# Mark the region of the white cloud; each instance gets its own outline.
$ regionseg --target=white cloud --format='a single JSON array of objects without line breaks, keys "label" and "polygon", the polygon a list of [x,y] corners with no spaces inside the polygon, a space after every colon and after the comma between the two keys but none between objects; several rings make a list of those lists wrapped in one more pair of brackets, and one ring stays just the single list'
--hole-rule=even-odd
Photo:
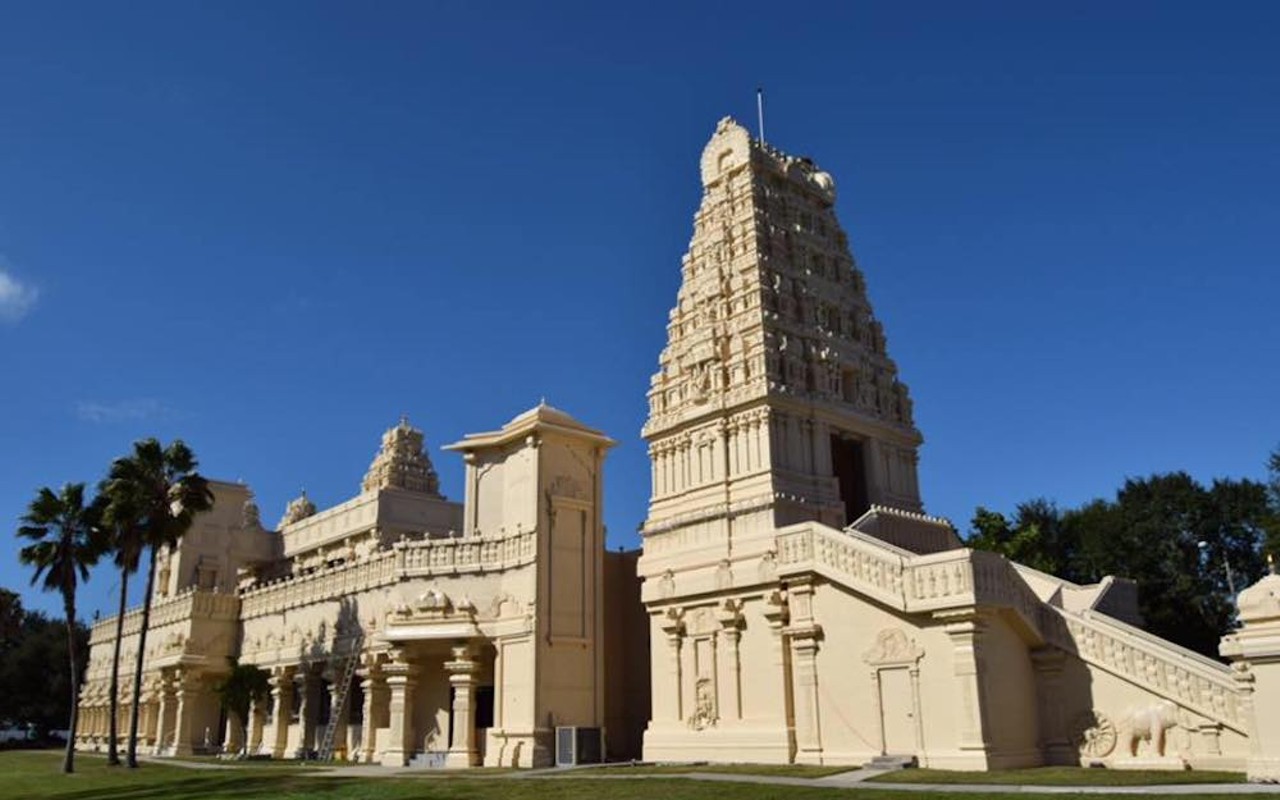
[{"label": "white cloud", "polygon": [[152,398],[141,398],[107,403],[81,401],[76,406],[76,416],[81,420],[94,423],[113,423],[125,421],[152,419],[171,416],[171,410],[160,401]]},{"label": "white cloud", "polygon": [[10,323],[16,323],[28,313],[35,304],[39,293],[37,288],[20,282],[0,265],[0,321]]}]

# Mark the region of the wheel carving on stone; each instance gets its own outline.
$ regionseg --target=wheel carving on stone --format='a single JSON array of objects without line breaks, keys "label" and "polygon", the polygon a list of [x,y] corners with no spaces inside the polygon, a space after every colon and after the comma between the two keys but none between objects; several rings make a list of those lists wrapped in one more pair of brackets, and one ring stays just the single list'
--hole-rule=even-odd
[{"label": "wheel carving on stone", "polygon": [[1115,725],[1106,715],[1099,711],[1093,710],[1080,713],[1075,719],[1072,726],[1072,743],[1078,750],[1081,755],[1096,758],[1102,758],[1111,754],[1116,745],[1118,737]]}]

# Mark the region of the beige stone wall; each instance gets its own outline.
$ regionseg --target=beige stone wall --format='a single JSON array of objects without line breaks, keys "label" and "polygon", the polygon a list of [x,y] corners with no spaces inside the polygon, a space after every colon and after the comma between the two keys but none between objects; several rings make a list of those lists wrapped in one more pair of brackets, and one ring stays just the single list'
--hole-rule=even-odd
[{"label": "beige stone wall", "polygon": [[650,717],[650,657],[648,627],[650,621],[640,600],[640,583],[635,572],[639,551],[615,552],[604,553],[604,628],[603,632],[605,725],[607,738],[607,748],[610,759],[639,759],[642,754],[643,731]]}]

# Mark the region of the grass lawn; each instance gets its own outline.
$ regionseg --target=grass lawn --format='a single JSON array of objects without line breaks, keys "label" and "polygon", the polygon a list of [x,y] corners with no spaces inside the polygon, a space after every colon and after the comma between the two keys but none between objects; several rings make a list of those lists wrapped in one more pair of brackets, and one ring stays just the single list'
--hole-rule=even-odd
[{"label": "grass lawn", "polygon": [[722,764],[649,764],[633,766],[613,766],[580,770],[574,771],[571,775],[576,778],[625,775],[678,775],[692,773],[740,774],[808,778],[816,778],[850,771],[857,768],[848,766]]},{"label": "grass lawn", "polygon": [[925,768],[900,770],[869,779],[870,781],[884,783],[910,783],[1081,786],[1116,786],[1227,783],[1244,783],[1244,773],[1215,771],[1129,770],[1096,769],[1057,766],[1022,769],[1010,769],[981,772],[938,770]]},{"label": "grass lawn", "polygon": [[[138,770],[107,767],[103,758],[77,755],[77,773],[66,777],[59,772],[60,758],[58,752],[0,752],[0,798],[18,800],[57,798],[64,800],[342,800],[539,800],[550,797],[560,800],[744,800],[894,800],[917,795],[871,789],[850,789],[692,781],[675,776],[624,780],[513,778],[498,775],[469,778],[425,774],[397,778],[322,776],[310,770],[235,768],[201,770],[147,762]],[[973,800],[974,795],[943,792],[927,795],[936,800]],[[1060,796],[1025,794],[1027,800],[1060,800]],[[1104,800],[1108,795],[1093,795],[1089,800]]]}]

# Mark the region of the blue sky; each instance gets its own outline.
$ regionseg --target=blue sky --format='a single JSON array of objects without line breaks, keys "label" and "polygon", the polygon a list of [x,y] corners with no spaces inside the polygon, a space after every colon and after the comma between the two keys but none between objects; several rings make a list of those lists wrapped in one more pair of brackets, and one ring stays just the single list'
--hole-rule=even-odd
[{"label": "blue sky", "polygon": [[[754,121],[754,86],[766,86],[768,139],[790,152],[810,155],[839,182],[839,209],[926,437],[920,472],[927,509],[966,526],[976,504],[1004,510],[1038,495],[1069,505],[1113,492],[1125,477],[1184,468],[1199,478],[1257,476],[1280,435],[1275,409],[1280,390],[1280,255],[1280,61],[1273,46],[1280,5],[947,3],[809,4],[80,3],[5,3],[0,31],[0,518],[12,527],[39,485],[94,480],[141,435],[187,439],[210,476],[250,482],[270,523],[302,486],[322,507],[352,497],[385,429],[406,412],[435,447],[502,423],[542,397],[620,440],[606,467],[606,518],[614,545],[636,545],[650,480],[639,428],[700,192],[696,159],[721,115]],[[12,547],[0,562],[0,585],[22,590],[27,606],[57,610],[57,598],[34,593]],[[84,614],[112,607],[115,575],[100,569],[82,595]],[[454,455],[431,450],[447,495],[461,497],[461,465]]]}]

